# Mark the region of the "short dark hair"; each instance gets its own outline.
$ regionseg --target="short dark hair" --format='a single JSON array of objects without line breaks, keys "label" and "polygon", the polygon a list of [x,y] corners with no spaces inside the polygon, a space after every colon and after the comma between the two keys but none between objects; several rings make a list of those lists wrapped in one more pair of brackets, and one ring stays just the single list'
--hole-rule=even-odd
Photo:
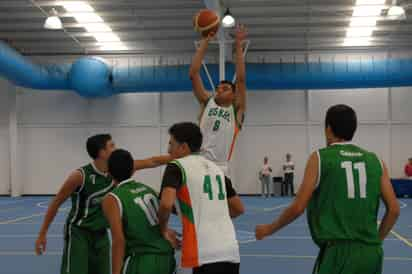
[{"label": "short dark hair", "polygon": [[99,135],[95,135],[88,138],[86,144],[87,151],[89,155],[92,159],[96,159],[99,155],[99,151],[105,148],[107,143],[108,142],[113,139],[112,138],[110,134],[97,134]]},{"label": "short dark hair", "polygon": [[231,85],[232,90],[235,94],[236,90],[236,86],[235,83],[232,82],[227,80],[224,80],[220,81],[220,84],[227,84]]},{"label": "short dark hair", "polygon": [[355,111],[351,107],[347,105],[339,104],[340,105],[335,105],[329,108],[326,114],[325,123],[325,127],[330,127],[334,135],[339,138],[343,139],[346,141],[351,141],[357,128],[357,117]]},{"label": "short dark hair", "polygon": [[199,152],[202,144],[203,138],[200,128],[195,124],[191,122],[180,122],[182,123],[177,123],[173,125],[173,126],[169,128],[169,134],[174,137],[174,138],[178,143],[182,144],[186,143],[189,147],[191,152]]},{"label": "short dark hair", "polygon": [[108,170],[111,175],[116,181],[120,182],[128,179],[132,176],[134,167],[134,163],[133,158],[130,152],[127,151],[122,149],[118,149],[114,151],[113,151],[108,161]]}]

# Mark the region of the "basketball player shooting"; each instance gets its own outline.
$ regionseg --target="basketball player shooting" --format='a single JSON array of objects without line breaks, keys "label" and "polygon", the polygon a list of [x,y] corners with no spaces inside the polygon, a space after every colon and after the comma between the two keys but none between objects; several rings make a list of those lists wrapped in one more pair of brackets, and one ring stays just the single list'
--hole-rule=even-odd
[{"label": "basketball player shooting", "polygon": [[[230,161],[237,135],[241,128],[244,120],[246,105],[245,65],[242,45],[247,35],[247,31],[243,25],[239,25],[236,29],[235,37],[236,57],[236,83],[225,80],[221,81],[217,87],[214,97],[205,89],[200,76],[201,65],[210,41],[214,38],[216,31],[210,31],[202,37],[200,44],[192,61],[190,72],[190,78],[192,82],[194,94],[201,106],[200,126],[203,136],[203,143],[201,153],[208,159],[216,163],[224,172],[228,177],[228,162]],[[201,20],[201,17],[196,20]]]}]

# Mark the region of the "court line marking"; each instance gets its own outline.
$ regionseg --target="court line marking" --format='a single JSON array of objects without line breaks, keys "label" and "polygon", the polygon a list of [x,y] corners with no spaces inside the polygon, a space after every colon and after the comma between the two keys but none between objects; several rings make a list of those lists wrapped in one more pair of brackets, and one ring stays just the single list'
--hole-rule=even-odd
[{"label": "court line marking", "polygon": [[404,202],[400,200],[398,200],[401,205],[400,206],[401,209],[406,208],[408,206],[407,203]]},{"label": "court line marking", "polygon": [[[36,206],[41,208],[48,209],[48,206],[43,205],[43,204],[51,202],[49,201],[42,201],[44,202],[40,202],[36,204]],[[59,211],[68,211],[69,208],[70,210],[70,206],[66,207],[63,207],[59,208]]]},{"label": "court line marking", "polygon": [[393,230],[392,230],[389,232],[393,235],[408,246],[412,248],[412,242],[410,241],[406,238],[401,235],[395,231]]},{"label": "court line marking", "polygon": [[[22,223],[18,222],[15,222],[17,223],[13,223],[1,224],[0,222],[0,225],[40,225],[43,223],[39,222],[25,222],[27,223],[21,222]],[[66,223],[64,222],[53,222],[51,225],[51,226],[56,225],[63,225]]]},{"label": "court line marking", "polygon": [[43,216],[47,213],[44,212],[42,213],[34,214],[32,215],[18,218],[5,221],[1,221],[0,224],[1,225],[7,224],[14,223],[24,220],[30,219],[36,217]]},{"label": "court line marking", "polygon": [[27,202],[35,202],[40,200],[38,199],[28,199],[16,200],[12,198],[9,199],[12,201],[9,201],[2,203],[0,198],[0,206],[2,206],[6,205],[22,203]]},{"label": "court line marking", "polygon": [[[289,259],[316,259],[316,256],[312,256],[308,255],[307,256],[303,255],[297,255],[277,254],[242,254],[239,256],[244,257],[253,257],[270,258]],[[384,257],[384,260],[405,261],[412,261],[412,257]]]},{"label": "court line marking", "polygon": [[[0,251],[0,256],[37,256],[35,253],[34,249],[33,251]],[[47,251],[46,249],[46,252],[40,256],[54,256],[58,255],[61,256],[63,252],[59,251]]]},{"label": "court line marking", "polygon": [[[0,234],[0,238],[37,238],[38,236],[39,235],[33,234]],[[48,233],[47,238],[63,238],[63,234],[49,234]]]},{"label": "court line marking", "polygon": [[25,208],[23,207],[14,207],[12,208],[0,209],[0,212],[9,212],[14,210],[23,209]]}]

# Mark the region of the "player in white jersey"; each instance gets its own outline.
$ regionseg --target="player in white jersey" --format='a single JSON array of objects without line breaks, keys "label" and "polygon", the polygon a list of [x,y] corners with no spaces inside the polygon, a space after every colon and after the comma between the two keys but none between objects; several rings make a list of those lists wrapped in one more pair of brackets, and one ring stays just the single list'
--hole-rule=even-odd
[{"label": "player in white jersey", "polygon": [[236,82],[225,81],[221,81],[216,90],[216,94],[212,96],[205,89],[200,74],[201,65],[207,49],[209,41],[215,36],[214,32],[202,39],[191,64],[190,73],[194,94],[201,105],[200,126],[203,136],[202,155],[218,164],[224,171],[227,176],[228,172],[228,163],[231,157],[237,135],[242,126],[246,107],[245,63],[243,54],[242,43],[246,37],[246,29],[242,26],[238,26],[236,32],[235,38],[236,54]]},{"label": "player in white jersey", "polygon": [[178,244],[174,234],[169,234],[168,223],[169,217],[175,203],[183,226],[181,265],[184,268],[193,268],[193,274],[205,274],[209,273],[220,274],[238,274],[240,261],[238,244],[234,227],[231,218],[239,214],[233,206],[232,199],[237,196],[231,185],[230,180],[225,178],[223,171],[213,162],[199,154],[202,142],[202,135],[199,127],[192,123],[180,123],[172,126],[169,130],[170,137],[169,146],[169,152],[175,160],[168,164],[163,177],[159,211],[159,223],[163,236],[175,246]]}]

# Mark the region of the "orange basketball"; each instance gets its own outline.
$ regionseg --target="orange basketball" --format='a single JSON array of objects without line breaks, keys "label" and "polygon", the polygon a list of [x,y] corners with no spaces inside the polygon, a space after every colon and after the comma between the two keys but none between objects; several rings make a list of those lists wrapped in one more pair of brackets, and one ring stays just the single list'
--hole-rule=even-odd
[{"label": "orange basketball", "polygon": [[202,9],[204,10],[200,10],[194,17],[193,20],[193,24],[195,31],[200,32],[202,36],[206,37],[210,32],[214,32],[215,34],[218,30],[220,25],[220,19],[218,15],[212,10],[206,9]]}]

